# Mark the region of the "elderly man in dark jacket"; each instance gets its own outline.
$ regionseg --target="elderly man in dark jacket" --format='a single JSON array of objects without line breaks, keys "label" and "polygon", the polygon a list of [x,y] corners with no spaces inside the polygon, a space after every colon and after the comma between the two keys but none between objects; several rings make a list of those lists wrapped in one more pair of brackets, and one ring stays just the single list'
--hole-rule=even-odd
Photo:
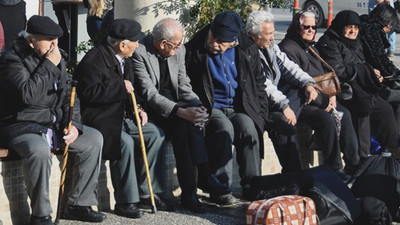
[{"label": "elderly man in dark jacket", "polygon": [[2,56],[0,66],[0,101],[2,108],[0,115],[0,140],[4,146],[16,151],[24,159],[25,167],[25,176],[28,194],[31,200],[32,213],[31,224],[52,224],[51,215],[52,211],[49,196],[49,181],[51,165],[51,148],[61,147],[60,144],[64,143],[69,145],[69,152],[75,154],[73,173],[72,188],[68,198],[68,204],[66,218],[95,222],[100,222],[105,219],[105,215],[92,210],[90,205],[97,205],[97,184],[99,173],[101,152],[103,139],[100,133],[95,129],[82,125],[80,120],[79,103],[75,104],[72,125],[70,132],[66,129],[69,109],[71,89],[65,67],[65,63],[58,48],[57,38],[63,34],[61,28],[48,17],[34,16],[28,21],[26,37],[19,37],[15,42],[10,51]]},{"label": "elderly man in dark jacket", "polygon": [[[79,64],[73,76],[79,81],[78,94],[81,98],[82,116],[84,122],[100,130],[104,137],[103,159],[110,159],[110,169],[112,181],[115,190],[114,194],[116,202],[115,209],[116,214],[132,218],[140,218],[144,213],[139,210],[136,204],[140,200],[137,179],[135,170],[134,149],[140,142],[137,125],[133,120],[131,100],[129,96],[133,89],[134,80],[131,57],[134,51],[139,45],[138,40],[145,35],[141,31],[141,26],[135,21],[127,19],[117,19],[110,24],[108,39],[89,51]],[[138,108],[148,153],[147,157],[149,162],[154,193],[164,193],[164,185],[162,164],[164,135],[163,131],[152,123],[147,123],[147,115],[143,108]],[[144,170],[142,168],[139,181],[142,197],[142,202],[150,199],[143,194],[148,194],[144,177]],[[157,195],[156,204],[159,209],[167,209],[163,201]]]},{"label": "elderly man in dark jacket", "polygon": [[257,46],[253,44],[241,30],[245,26],[237,12],[227,11],[217,15],[211,24],[196,34],[194,38],[186,44],[187,52],[186,56],[187,70],[193,89],[211,115],[210,120],[206,127],[206,141],[209,157],[209,164],[212,170],[225,185],[230,185],[232,180],[232,143],[236,147],[239,166],[239,172],[244,193],[246,194],[251,178],[260,174],[261,161],[260,156],[263,152],[263,143],[262,135],[264,131],[265,119],[268,115],[268,108],[265,81],[261,68],[260,59]]}]

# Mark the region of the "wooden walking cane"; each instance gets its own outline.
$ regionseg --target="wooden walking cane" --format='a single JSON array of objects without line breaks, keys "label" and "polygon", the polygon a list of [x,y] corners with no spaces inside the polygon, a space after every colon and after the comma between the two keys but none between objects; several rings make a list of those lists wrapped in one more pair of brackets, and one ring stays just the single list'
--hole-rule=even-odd
[{"label": "wooden walking cane", "polygon": [[141,122],[140,118],[138,113],[136,100],[134,92],[132,90],[131,95],[132,101],[136,120],[138,129],[142,152],[145,169],[146,173],[148,186],[149,190],[152,207],[152,213],[156,213],[157,211],[156,205],[155,204],[154,197],[151,180],[148,164],[147,155],[146,151],[145,146],[142,129]]},{"label": "wooden walking cane", "polygon": [[[58,199],[57,212],[55,222],[55,224],[58,224],[60,217],[61,212],[60,211],[62,201],[64,193],[65,180],[66,174],[66,170],[68,158],[68,151],[69,145],[66,145],[63,152],[62,161],[62,166],[60,182],[59,195]],[[72,124],[73,110],[75,102],[75,97],[77,81],[72,81],[71,86],[70,106],[69,111],[68,124],[67,129],[69,134]]]}]

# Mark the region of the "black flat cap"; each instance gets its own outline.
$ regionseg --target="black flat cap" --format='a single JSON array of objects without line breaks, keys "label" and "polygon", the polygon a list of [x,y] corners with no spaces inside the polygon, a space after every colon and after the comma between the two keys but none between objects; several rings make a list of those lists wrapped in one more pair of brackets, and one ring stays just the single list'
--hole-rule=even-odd
[{"label": "black flat cap", "polygon": [[27,28],[26,32],[32,34],[39,34],[54,38],[57,38],[63,36],[63,31],[61,27],[51,19],[50,18],[46,16],[42,16],[34,15],[29,20],[27,24]]},{"label": "black flat cap", "polygon": [[224,42],[231,42],[236,40],[240,32],[243,28],[244,24],[240,16],[236,12],[232,11],[225,11],[225,12],[217,14],[214,19],[212,23],[210,28],[213,35],[215,37]]},{"label": "black flat cap", "polygon": [[124,40],[137,41],[146,35],[141,31],[141,25],[137,22],[135,20],[129,19],[117,19],[113,21],[112,21],[109,27],[109,31],[108,35],[113,38],[121,40]]}]

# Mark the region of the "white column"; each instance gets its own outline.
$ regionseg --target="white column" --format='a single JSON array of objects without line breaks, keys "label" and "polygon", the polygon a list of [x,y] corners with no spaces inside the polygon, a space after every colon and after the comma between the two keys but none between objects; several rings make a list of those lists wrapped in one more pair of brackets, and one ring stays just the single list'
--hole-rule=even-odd
[{"label": "white column", "polygon": [[160,20],[168,17],[176,19],[182,14],[183,8],[180,0],[119,0],[115,2],[115,19],[120,18],[130,18],[135,20],[141,24],[143,32],[151,31],[154,25]]}]

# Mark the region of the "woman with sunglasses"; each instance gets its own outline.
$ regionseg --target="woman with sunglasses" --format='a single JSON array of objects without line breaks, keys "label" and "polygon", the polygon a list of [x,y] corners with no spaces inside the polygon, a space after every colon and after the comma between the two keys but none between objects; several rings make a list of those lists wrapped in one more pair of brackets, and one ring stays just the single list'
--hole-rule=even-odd
[{"label": "woman with sunglasses", "polygon": [[371,130],[382,146],[391,150],[396,157],[400,157],[397,140],[397,126],[394,122],[395,118],[391,105],[379,96],[379,90],[381,90],[383,78],[380,71],[376,69],[366,61],[363,47],[360,40],[359,33],[361,22],[357,13],[349,10],[344,10],[337,14],[330,27],[319,40],[316,46],[322,57],[334,68],[342,84],[348,84],[350,88],[341,95],[339,101],[350,110],[352,116],[354,127],[358,135],[359,147],[359,153],[361,158],[367,158],[370,153],[370,140]]},{"label": "woman with sunglasses", "polygon": [[[344,160],[346,164],[345,171],[351,174],[358,165],[360,160],[358,153],[358,147],[357,137],[351,121],[352,121],[350,113],[347,109],[336,101],[336,96],[334,95],[329,97],[329,102],[328,106],[323,108],[310,105],[303,107],[298,120],[304,120],[311,128],[315,130],[316,140],[319,147],[325,154],[328,149],[338,148],[332,151],[343,152]],[[285,37],[279,45],[282,51],[293,61],[299,65],[301,69],[308,73],[310,76],[315,77],[325,74],[329,71],[317,57],[318,52],[314,47],[316,31],[316,22],[314,13],[310,12],[300,12],[294,16],[291,24],[288,29]],[[334,117],[331,112],[343,112],[343,116],[340,123],[340,133],[337,135],[336,122]],[[341,162],[340,154],[335,161]]]}]

